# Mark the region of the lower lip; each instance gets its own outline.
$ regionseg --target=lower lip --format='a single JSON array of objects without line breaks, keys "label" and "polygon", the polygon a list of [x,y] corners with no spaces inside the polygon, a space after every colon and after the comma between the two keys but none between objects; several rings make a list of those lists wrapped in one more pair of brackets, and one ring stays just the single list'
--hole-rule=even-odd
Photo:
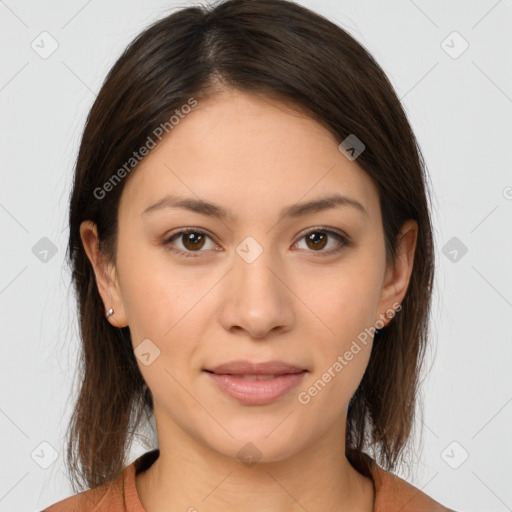
[{"label": "lower lip", "polygon": [[307,372],[304,371],[299,373],[280,375],[268,380],[259,380],[245,379],[232,375],[220,375],[208,372],[207,374],[223,392],[242,403],[249,405],[262,405],[270,403],[276,400],[299,384]]}]

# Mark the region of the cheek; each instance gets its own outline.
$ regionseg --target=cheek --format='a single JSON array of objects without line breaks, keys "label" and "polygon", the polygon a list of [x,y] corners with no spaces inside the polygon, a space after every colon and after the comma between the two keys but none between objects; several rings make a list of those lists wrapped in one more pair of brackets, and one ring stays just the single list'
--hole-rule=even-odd
[{"label": "cheek", "polygon": [[381,288],[382,274],[379,263],[375,258],[367,257],[363,254],[354,255],[354,257],[348,258],[340,264],[325,271],[313,272],[308,279],[301,279],[298,289],[298,295],[309,308],[307,316],[311,319],[310,323],[317,322],[320,336],[332,350],[341,351],[349,340],[356,338],[359,333],[374,325],[377,314]]},{"label": "cheek", "polygon": [[373,300],[366,295],[351,294],[350,299],[332,296],[332,302],[325,304],[324,314],[334,332],[315,336],[315,347],[311,374],[298,391],[297,402],[308,411],[306,422],[311,421],[310,428],[316,428],[314,418],[322,417],[322,425],[328,425],[345,415],[350,400],[360,383],[368,364],[371,352],[373,338],[371,314],[363,305],[367,303],[362,299]]},{"label": "cheek", "polygon": [[[196,349],[195,340],[201,338],[200,331],[205,322],[200,319],[205,311],[201,299],[204,294],[204,286],[183,274],[159,264],[149,264],[140,257],[130,259],[124,270],[125,279],[123,295],[130,332],[138,366],[143,377],[153,394],[155,403],[165,404],[176,412],[190,406],[190,398],[184,391],[182,386],[187,380]],[[149,365],[140,354],[150,352]],[[172,395],[172,407],[168,404]]]},{"label": "cheek", "polygon": [[[200,331],[205,324],[205,311],[204,290],[212,286],[211,279],[195,279],[187,269],[178,270],[166,262],[165,257],[155,257],[155,249],[144,251],[127,250],[117,263],[123,276],[122,289],[124,303],[133,345],[141,373],[154,394],[161,390],[179,392],[179,386],[173,379],[173,375],[181,382],[188,371],[196,349],[194,340],[201,338]],[[151,353],[151,364],[146,365],[138,355],[143,348]]]},{"label": "cheek", "polygon": [[368,364],[371,351],[376,315],[380,292],[381,273],[380,264],[375,255],[359,253],[356,258],[348,258],[339,267],[324,275],[316,282],[320,285],[316,293],[310,293],[304,301],[313,311],[318,312],[318,318],[310,315],[311,323],[321,323],[314,334],[315,346],[312,374],[299,391],[303,393],[297,397],[299,402],[316,414],[326,415],[326,422],[343,413],[361,380]]},{"label": "cheek", "polygon": [[120,273],[123,277],[122,286],[123,300],[130,328],[136,334],[133,338],[134,343],[140,338],[149,338],[162,339],[169,335],[179,325],[180,319],[186,316],[186,312],[191,309],[191,303],[197,302],[200,298],[200,292],[199,287],[186,272],[177,271],[166,258],[165,248],[146,247],[141,243],[141,249],[134,251],[134,245],[124,243],[124,248],[120,245],[118,262]]}]

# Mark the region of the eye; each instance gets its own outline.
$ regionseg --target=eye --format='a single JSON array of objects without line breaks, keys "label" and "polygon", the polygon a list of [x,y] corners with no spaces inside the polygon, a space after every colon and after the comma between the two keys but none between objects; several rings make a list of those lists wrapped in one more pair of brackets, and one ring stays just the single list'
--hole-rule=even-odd
[{"label": "eye", "polygon": [[[175,233],[165,240],[163,243],[169,250],[185,257],[197,257],[200,255],[195,253],[206,252],[213,247],[204,249],[208,240],[213,244],[215,250],[221,250],[219,247],[207,233],[197,228],[188,228]],[[301,237],[300,241],[305,240],[306,245],[308,252],[318,252],[322,255],[329,255],[337,253],[350,244],[347,237],[337,232],[327,228],[321,227],[309,231]],[[329,239],[333,239],[338,242],[338,245],[328,250],[323,250],[328,244]],[[176,240],[181,244],[182,248],[174,246]]]},{"label": "eye", "polygon": [[[201,250],[205,245],[207,239],[211,241],[215,246],[215,243],[211,237],[203,231],[196,228],[187,228],[176,233],[164,241],[165,247],[169,246],[168,250],[169,250],[185,257],[195,257],[199,256],[192,253],[205,252]],[[176,240],[178,240],[184,249],[174,247],[170,244]]]},{"label": "eye", "polygon": [[[349,245],[349,241],[347,237],[337,232],[324,227],[320,227],[309,231],[301,237],[300,241],[305,240],[306,247],[309,252],[319,252],[323,255],[329,255],[334,254],[342,250],[344,247]],[[328,250],[323,250],[328,244],[330,238],[338,242],[338,245]]]}]

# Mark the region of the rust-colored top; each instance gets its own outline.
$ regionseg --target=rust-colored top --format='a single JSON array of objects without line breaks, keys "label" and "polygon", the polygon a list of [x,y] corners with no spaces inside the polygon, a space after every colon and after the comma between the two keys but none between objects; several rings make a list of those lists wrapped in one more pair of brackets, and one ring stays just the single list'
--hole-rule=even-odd
[{"label": "rust-colored top", "polygon": [[[135,481],[135,475],[149,468],[159,455],[159,450],[155,449],[142,455],[115,477],[113,481],[107,484],[76,494],[46,508],[43,512],[145,512],[138,496]],[[374,512],[453,512],[435,501],[416,488],[397,476],[381,468],[377,464],[373,464],[372,473],[375,489],[375,497]]]}]

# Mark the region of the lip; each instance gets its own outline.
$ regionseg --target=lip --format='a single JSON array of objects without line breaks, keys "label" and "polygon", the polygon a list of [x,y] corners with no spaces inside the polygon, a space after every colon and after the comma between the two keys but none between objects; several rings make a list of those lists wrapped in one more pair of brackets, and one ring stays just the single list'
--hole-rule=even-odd
[{"label": "lip", "polygon": [[[280,361],[272,361],[261,363],[255,363],[239,360],[222,364],[211,369],[203,370],[222,392],[241,403],[248,405],[262,405],[272,403],[296,386],[302,381],[308,370]],[[265,376],[273,375],[273,377],[265,380],[258,380],[249,376]]]},{"label": "lip", "polygon": [[266,362],[256,363],[244,360],[237,360],[225,363],[212,368],[208,368],[205,370],[220,375],[278,375],[299,373],[305,371],[306,369],[281,361],[274,360]]}]

